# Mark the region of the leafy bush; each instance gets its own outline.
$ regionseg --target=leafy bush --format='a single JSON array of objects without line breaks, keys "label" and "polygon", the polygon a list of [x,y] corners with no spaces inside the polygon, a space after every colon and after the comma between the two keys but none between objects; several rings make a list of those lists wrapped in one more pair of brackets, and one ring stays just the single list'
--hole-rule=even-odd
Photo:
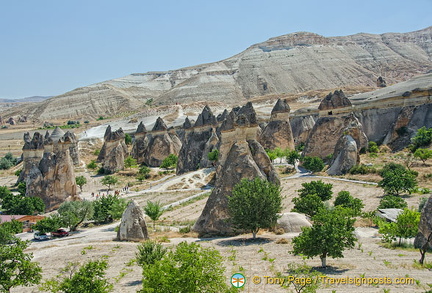
[{"label": "leafy bush", "polygon": [[377,171],[375,168],[361,164],[362,165],[356,165],[352,167],[349,171],[349,173],[354,175],[357,174],[363,174],[361,175],[368,174],[373,174],[377,172]]},{"label": "leafy bush", "polygon": [[369,140],[368,145],[367,151],[370,153],[377,153],[379,152],[379,148],[376,142],[372,141],[370,141]]},{"label": "leafy bush", "polygon": [[393,208],[397,208],[402,209],[407,207],[408,206],[406,201],[402,198],[398,196],[394,195],[385,195],[380,201],[378,208],[379,209]]},{"label": "leafy bush", "polygon": [[138,251],[136,255],[137,264],[143,267],[143,268],[148,265],[152,265],[156,262],[161,260],[165,254],[167,250],[160,244],[153,241],[147,241],[138,246]]},{"label": "leafy bush", "polygon": [[363,201],[360,199],[352,197],[348,191],[341,191],[336,198],[334,204],[334,206],[341,206],[345,208],[350,209],[352,212],[351,216],[359,216],[361,213],[361,211],[364,206]]},{"label": "leafy bush", "polygon": [[117,196],[109,194],[110,195],[100,197],[93,202],[94,212],[93,219],[98,222],[103,223],[108,223],[114,221],[112,220],[120,219],[125,209],[127,204],[126,200]]},{"label": "leafy bush", "polygon": [[93,170],[97,168],[97,164],[95,160],[91,160],[91,161],[87,166],[87,168],[92,169],[93,169]]},{"label": "leafy bush", "polygon": [[325,165],[322,159],[318,157],[304,157],[303,160],[303,167],[313,172],[321,172]]},{"label": "leafy bush", "polygon": [[1,170],[5,170],[9,169],[17,164],[17,159],[13,157],[12,153],[8,152],[4,157],[0,159],[0,168]]},{"label": "leafy bush", "polygon": [[219,157],[219,151],[216,149],[212,150],[212,151],[208,153],[208,159],[211,161],[217,161]]},{"label": "leafy bush", "polygon": [[430,145],[432,141],[432,128],[427,128],[424,126],[419,129],[418,129],[416,134],[412,139],[412,144],[411,149],[414,153],[418,148],[422,147],[426,147]]},{"label": "leafy bush", "polygon": [[168,169],[169,168],[175,168],[177,164],[178,158],[179,157],[174,154],[171,154],[165,158],[160,166],[162,168]]},{"label": "leafy bush", "polygon": [[182,242],[175,249],[164,254],[162,258],[150,265],[143,266],[143,280],[142,284],[143,288],[139,292],[145,293],[150,292],[156,293],[175,292],[201,292],[214,293],[229,292],[222,263],[222,258],[219,252],[213,248],[202,248],[199,244]]},{"label": "leafy bush", "polygon": [[401,244],[401,238],[412,238],[416,236],[418,232],[418,227],[420,220],[420,213],[414,210],[404,209],[404,211],[396,217],[396,222],[389,223],[385,222],[381,222],[379,227],[379,231],[383,236],[383,240],[386,242],[391,242],[399,238],[399,247]]},{"label": "leafy bush", "polygon": [[323,202],[324,201],[329,200],[332,196],[332,189],[333,185],[330,183],[326,184],[321,180],[317,180],[319,181],[314,181],[302,183],[303,188],[298,190],[300,198],[301,197],[303,197],[307,195],[313,194],[319,196]]},{"label": "leafy bush", "polygon": [[126,133],[125,136],[125,144],[127,145],[131,145],[132,143],[132,138],[130,134]]}]

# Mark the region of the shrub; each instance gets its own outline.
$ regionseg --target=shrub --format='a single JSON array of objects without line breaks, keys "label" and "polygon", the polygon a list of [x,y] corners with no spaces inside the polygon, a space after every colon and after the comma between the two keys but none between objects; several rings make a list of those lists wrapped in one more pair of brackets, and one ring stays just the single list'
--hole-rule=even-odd
[{"label": "shrub", "polygon": [[352,167],[349,171],[349,173],[354,175],[357,174],[368,174],[372,173],[372,174],[377,172],[377,170],[375,168],[361,164],[362,165],[356,165]]},{"label": "shrub", "polygon": [[378,209],[395,208],[404,209],[402,208],[407,208],[407,202],[402,198],[398,196],[394,195],[385,195],[380,201],[378,208]]},{"label": "shrub", "polygon": [[168,169],[169,168],[175,168],[177,164],[178,158],[179,157],[174,154],[171,154],[165,158],[160,166],[162,168]]},{"label": "shrub", "polygon": [[370,141],[369,140],[368,145],[367,151],[370,153],[377,153],[379,152],[379,148],[376,142]]},{"label": "shrub", "polygon": [[93,170],[97,168],[97,164],[95,160],[91,160],[91,161],[87,166],[87,168],[92,169],[93,169]]},{"label": "shrub", "polygon": [[216,149],[212,150],[212,151],[208,153],[208,159],[211,161],[217,161],[219,157],[219,151]]},{"label": "shrub", "polygon": [[313,172],[321,172],[324,167],[325,166],[323,161],[321,158],[317,157],[304,157],[303,160],[303,167]]},{"label": "shrub", "polygon": [[160,244],[153,241],[147,241],[138,246],[138,251],[136,255],[137,264],[143,267],[143,268],[148,265],[153,265],[156,261],[160,261],[163,257],[165,254],[167,250]]},{"label": "shrub", "polygon": [[378,186],[382,187],[387,194],[398,195],[403,191],[411,193],[411,190],[417,185],[416,178],[415,180],[416,175],[414,172],[409,170],[403,166],[399,164],[393,163],[388,163],[384,167],[380,172],[380,176],[384,179],[378,183]]}]

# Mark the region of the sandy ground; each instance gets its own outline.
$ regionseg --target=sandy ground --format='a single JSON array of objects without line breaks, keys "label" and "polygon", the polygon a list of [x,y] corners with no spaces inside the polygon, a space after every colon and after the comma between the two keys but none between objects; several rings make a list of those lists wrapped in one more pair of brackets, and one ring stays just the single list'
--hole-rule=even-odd
[{"label": "sandy ground", "polygon": [[[171,231],[180,225],[191,224],[199,217],[208,197],[187,204],[181,205],[165,213],[159,225],[159,232],[154,232],[149,228],[151,238],[156,239],[167,236],[170,242],[162,244],[170,247],[183,241],[197,242],[206,247],[212,247],[220,251],[225,260],[227,285],[232,274],[239,272],[243,273],[247,279],[244,292],[288,292],[277,285],[268,283],[273,279],[265,278],[275,276],[278,271],[288,275],[287,268],[288,263],[303,263],[303,259],[288,252],[292,250],[291,239],[298,234],[289,233],[280,235],[262,231],[257,242],[250,242],[250,234],[227,238],[203,239],[195,238],[193,234],[183,235]],[[138,243],[113,241],[116,235],[113,228],[119,223],[114,223],[110,225],[83,229],[72,236],[41,242],[32,241],[28,251],[34,253],[34,259],[42,266],[44,280],[54,276],[69,262],[82,262],[108,255],[109,267],[106,275],[114,285],[114,292],[135,292],[141,288],[142,269],[133,262]],[[393,292],[424,292],[426,284],[431,282],[432,271],[413,268],[413,262],[419,258],[418,250],[395,250],[383,248],[377,235],[377,230],[373,228],[357,228],[356,233],[360,240],[355,248],[345,252],[342,259],[328,259],[329,268],[320,271],[327,276],[336,278],[351,277],[388,277],[394,281],[398,278],[412,277],[414,284],[406,285],[364,285],[360,286],[350,285],[323,285],[318,292],[366,292],[381,292],[385,289],[389,289]],[[334,185],[333,189],[334,195],[341,190],[349,190],[354,197],[362,198],[366,205],[365,210],[374,210],[383,192],[374,185],[362,184],[331,179],[320,179]],[[123,196],[137,200],[143,206],[147,200],[160,200],[164,205],[173,202],[190,197],[202,191],[193,190],[183,191],[156,191],[149,190],[141,192],[132,192]],[[284,211],[289,211],[292,207],[291,201],[302,183],[318,179],[313,177],[302,177],[282,180],[282,194],[286,197],[284,201]],[[12,292],[39,292],[36,287],[14,289]],[[304,261],[310,266],[317,267],[321,264],[319,258]],[[406,198],[410,205],[417,204],[418,197]],[[251,281],[254,276],[260,277],[261,283],[256,285]],[[286,238],[289,244],[276,244],[279,238]],[[165,180],[174,184],[179,178],[171,178]],[[33,234],[27,233],[21,237],[31,239]],[[430,260],[432,255],[428,254],[425,260]]]}]

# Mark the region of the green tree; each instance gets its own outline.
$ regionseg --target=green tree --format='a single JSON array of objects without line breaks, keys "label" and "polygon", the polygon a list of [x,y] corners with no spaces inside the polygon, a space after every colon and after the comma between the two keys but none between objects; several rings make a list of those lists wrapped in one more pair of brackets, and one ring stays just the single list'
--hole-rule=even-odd
[{"label": "green tree", "polygon": [[167,250],[159,243],[152,241],[146,241],[144,242],[138,246],[138,251],[136,255],[137,264],[144,268],[144,267],[148,265],[152,265],[156,262],[161,260],[165,254]]},{"label": "green tree", "polygon": [[128,169],[129,169],[134,166],[136,166],[137,162],[138,161],[131,156],[128,156],[124,161],[124,166]]},{"label": "green tree", "polygon": [[126,200],[115,195],[108,194],[110,195],[104,196],[99,198],[93,202],[94,212],[93,219],[98,222],[103,223],[107,223],[111,222],[116,219],[120,219],[125,209],[127,204]]},{"label": "green tree", "polygon": [[378,209],[396,208],[401,209],[405,208],[408,206],[406,201],[402,198],[400,196],[392,195],[386,195],[382,197],[379,204]]},{"label": "green tree", "polygon": [[334,206],[341,206],[345,208],[350,209],[352,212],[352,216],[359,216],[361,213],[361,211],[364,206],[363,201],[360,199],[352,197],[348,191],[340,191],[335,199]]},{"label": "green tree", "polygon": [[324,203],[320,197],[314,194],[309,194],[304,196],[300,197],[293,198],[294,208],[291,210],[294,212],[304,213],[310,217],[313,217],[320,209],[325,208],[325,207]]},{"label": "green tree", "polygon": [[130,134],[126,133],[125,136],[125,144],[127,145],[131,145],[132,143],[132,136]]},{"label": "green tree", "polygon": [[303,228],[301,234],[293,239],[293,254],[303,254],[308,258],[312,258],[316,256],[320,257],[322,263],[322,267],[326,267],[326,258],[329,256],[333,258],[342,258],[344,249],[355,247],[354,246],[356,239],[353,225],[355,220],[350,217],[350,212],[341,207],[336,207],[332,210],[322,209],[312,218],[313,225],[310,227]]},{"label": "green tree", "polygon": [[53,214],[48,217],[46,217],[43,219],[39,221],[34,225],[32,226],[33,230],[36,230],[41,232],[44,233],[55,231],[65,225],[64,220],[59,214]]},{"label": "green tree", "polygon": [[278,218],[278,214],[282,209],[282,198],[280,194],[280,187],[266,180],[256,178],[253,180],[243,179],[233,187],[232,195],[228,197],[228,207],[229,213],[233,226],[238,229],[250,231],[253,235],[254,240],[260,228],[269,228],[274,226]]},{"label": "green tree", "polygon": [[313,172],[321,172],[325,165],[322,159],[318,157],[304,157],[302,161],[303,161],[303,167]]},{"label": "green tree", "polygon": [[[148,167],[144,165],[142,166],[141,166],[139,170],[139,174],[146,175],[144,176],[148,176],[151,171],[152,170]],[[147,178],[149,177],[145,177]]]},{"label": "green tree", "polygon": [[270,160],[273,161],[277,158],[277,155],[275,151],[273,150],[268,150],[267,148],[266,152],[269,157]]},{"label": "green tree", "polygon": [[212,151],[208,153],[208,159],[213,162],[216,162],[218,160],[219,156],[219,150],[217,149],[216,149],[212,150]]},{"label": "green tree", "polygon": [[379,231],[383,236],[384,241],[391,242],[399,238],[398,244],[400,247],[402,238],[412,238],[416,236],[418,232],[418,227],[420,220],[421,213],[414,210],[404,209],[402,213],[400,213],[396,219],[396,222],[386,223],[388,222],[382,221],[379,224]]},{"label": "green tree", "polygon": [[175,249],[165,253],[162,259],[151,264],[143,267],[143,289],[139,291],[143,293],[188,292],[204,292],[213,293],[228,292],[228,287],[226,284],[226,278],[224,274],[224,269],[222,265],[222,258],[219,252],[213,248],[202,248],[199,244],[182,242]]},{"label": "green tree", "polygon": [[387,194],[394,195],[398,195],[402,192],[406,192],[411,193],[411,191],[417,184],[414,174],[409,170],[402,165],[394,163],[387,163],[380,172],[380,176],[384,179],[378,183],[378,186],[382,187]]},{"label": "green tree", "polygon": [[287,162],[292,165],[295,165],[296,161],[300,159],[301,157],[300,153],[299,152],[295,150],[290,150],[292,151],[288,151],[286,155]]},{"label": "green tree", "polygon": [[119,181],[117,177],[112,175],[106,175],[108,176],[104,176],[104,177],[101,181],[102,184],[108,187],[108,192],[109,192],[112,185],[116,185]]},{"label": "green tree", "polygon": [[427,128],[424,126],[417,130],[416,134],[412,139],[413,144],[411,148],[413,152],[417,149],[421,147],[426,147],[430,145],[432,141],[432,128]]},{"label": "green tree", "polygon": [[426,166],[426,161],[431,158],[432,158],[432,150],[428,149],[426,149],[418,148],[414,153],[414,157],[418,158],[418,159],[422,160],[424,166],[425,164]]},{"label": "green tree", "polygon": [[17,159],[13,157],[12,153],[8,152],[4,157],[0,159],[0,169],[6,170],[11,168],[12,167],[16,165],[17,161]]},{"label": "green tree", "polygon": [[15,234],[22,232],[23,228],[23,224],[17,220],[13,219],[13,221],[0,223],[0,245],[9,244],[14,243],[16,238]]},{"label": "green tree", "polygon": [[40,289],[44,291],[68,293],[84,293],[82,292],[103,293],[112,292],[113,288],[113,285],[109,283],[106,277],[106,269],[108,268],[108,264],[107,260],[91,260],[80,266],[80,263],[70,263],[62,270],[60,274],[42,284]]},{"label": "green tree", "polygon": [[97,168],[97,164],[95,160],[91,160],[91,162],[87,165],[87,169],[88,168],[93,170]]},{"label": "green tree", "polygon": [[41,198],[37,197],[27,197],[20,194],[19,195],[15,195],[11,193],[5,193],[2,198],[2,207],[6,212],[7,214],[14,215],[31,215],[39,213],[45,211],[45,205]]},{"label": "green tree", "polygon": [[28,247],[28,243],[17,238],[15,238],[14,243],[8,244],[9,245],[0,244],[0,292],[10,292],[11,288],[19,286],[30,286],[34,284],[38,284],[42,278],[41,273],[42,270],[38,264],[31,261],[33,257],[33,253],[24,253],[24,250]]},{"label": "green tree", "polygon": [[320,197],[322,201],[325,201],[331,199],[332,195],[332,189],[333,185],[330,183],[326,184],[321,180],[317,180],[319,181],[314,181],[302,183],[302,189],[298,190],[299,194],[300,198],[301,197],[312,194],[316,195]]},{"label": "green tree", "polygon": [[175,168],[177,164],[178,158],[179,157],[174,154],[171,154],[165,158],[160,166],[162,168],[168,169],[171,168]]},{"label": "green tree", "polygon": [[82,188],[86,183],[87,185],[87,179],[83,176],[78,176],[74,179],[76,180],[76,184],[80,187],[80,191],[82,192]]},{"label": "green tree", "polygon": [[94,211],[93,203],[89,201],[84,200],[82,201],[69,201],[65,202],[59,207],[58,212],[63,220],[63,223],[69,227],[70,231],[75,231],[80,224],[84,221],[88,219],[92,218]]},{"label": "green tree", "polygon": [[155,224],[156,226],[156,222],[164,212],[163,206],[161,205],[159,201],[156,202],[148,201],[144,209],[145,214],[151,218],[153,222],[153,230],[156,231]]},{"label": "green tree", "polygon": [[19,193],[23,196],[25,196],[27,187],[26,186],[26,182],[24,181],[20,182],[19,182],[17,186],[17,189]]}]

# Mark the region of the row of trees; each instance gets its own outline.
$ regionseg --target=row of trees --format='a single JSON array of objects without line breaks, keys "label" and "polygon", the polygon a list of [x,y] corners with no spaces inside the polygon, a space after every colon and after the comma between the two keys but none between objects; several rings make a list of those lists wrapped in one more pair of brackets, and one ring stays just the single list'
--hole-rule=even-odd
[{"label": "row of trees", "polygon": [[37,197],[25,197],[26,187],[25,182],[20,182],[17,189],[19,194],[14,195],[8,188],[4,186],[0,186],[0,198],[1,208],[5,214],[14,215],[31,215],[40,213],[45,210],[45,205],[41,198]]},{"label": "row of trees", "polygon": [[108,223],[121,218],[122,215],[127,205],[126,200],[114,195],[110,195],[103,196],[92,202],[90,201],[72,201],[63,203],[59,208],[56,214],[53,214],[41,220],[34,225],[33,229],[44,233],[54,231],[62,227],[68,227],[71,231],[75,231],[82,222],[89,220],[93,220],[99,223]]}]

